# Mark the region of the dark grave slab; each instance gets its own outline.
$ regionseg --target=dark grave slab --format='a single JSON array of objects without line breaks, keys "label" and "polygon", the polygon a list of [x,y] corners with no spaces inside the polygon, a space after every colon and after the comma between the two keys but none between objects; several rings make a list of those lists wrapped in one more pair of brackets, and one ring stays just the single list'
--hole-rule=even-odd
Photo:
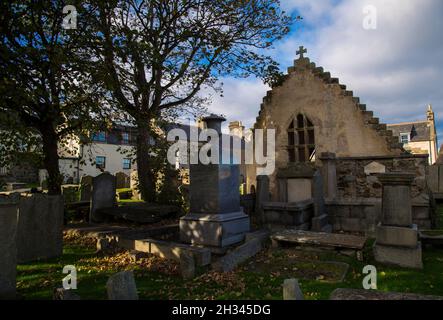
[{"label": "dark grave slab", "polygon": [[270,237],[273,241],[289,243],[299,245],[317,246],[335,248],[345,248],[349,249],[362,250],[366,242],[367,237],[347,234],[339,234],[305,231],[292,229],[288,229],[283,231],[276,233]]},{"label": "dark grave slab", "polygon": [[384,292],[376,290],[352,289],[338,288],[333,291],[330,296],[330,300],[443,300],[443,297],[441,296],[424,295],[412,293],[390,292]]}]

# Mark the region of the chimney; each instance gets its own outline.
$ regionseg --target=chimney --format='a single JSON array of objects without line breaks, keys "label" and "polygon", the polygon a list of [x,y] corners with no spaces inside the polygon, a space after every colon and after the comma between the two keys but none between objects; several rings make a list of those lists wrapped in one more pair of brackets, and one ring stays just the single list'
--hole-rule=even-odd
[{"label": "chimney", "polygon": [[229,131],[230,135],[236,136],[242,138],[243,138],[244,132],[245,127],[243,126],[241,121],[234,121],[229,123]]}]

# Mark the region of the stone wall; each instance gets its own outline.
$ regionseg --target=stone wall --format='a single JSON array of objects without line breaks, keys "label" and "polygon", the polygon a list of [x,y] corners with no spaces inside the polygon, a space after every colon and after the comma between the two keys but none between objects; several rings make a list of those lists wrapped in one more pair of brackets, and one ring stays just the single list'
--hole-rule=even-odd
[{"label": "stone wall", "polygon": [[326,203],[328,212],[335,231],[363,232],[371,236],[375,234],[375,227],[381,220],[381,206],[382,186],[377,177],[377,172],[389,172],[398,171],[414,173],[416,176],[411,187],[412,208],[413,222],[423,229],[431,229],[433,209],[430,202],[429,191],[426,184],[426,178],[429,170],[427,155],[399,155],[394,156],[354,157],[343,157],[335,159],[337,188],[336,197],[328,199]]},{"label": "stone wall", "polygon": [[385,167],[385,172],[400,171],[414,173],[416,176],[413,183],[411,191],[412,199],[423,196],[427,196],[426,180],[426,176],[428,172],[428,155],[401,155],[398,156],[350,157],[336,158],[337,186],[337,197],[345,199],[354,198],[380,198],[382,191],[381,185],[375,173],[366,173],[364,168],[371,164],[377,164]]}]

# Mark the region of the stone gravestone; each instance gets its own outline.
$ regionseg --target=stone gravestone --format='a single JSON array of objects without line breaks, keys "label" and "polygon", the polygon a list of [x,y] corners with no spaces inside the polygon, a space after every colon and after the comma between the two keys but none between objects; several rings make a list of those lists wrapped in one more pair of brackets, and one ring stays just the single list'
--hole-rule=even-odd
[{"label": "stone gravestone", "polygon": [[117,273],[110,277],[107,282],[106,285],[108,297],[109,300],[138,300],[138,295],[133,273],[132,271],[123,271],[118,273]]},{"label": "stone gravestone", "polygon": [[256,202],[255,206],[256,214],[261,224],[265,223],[264,211],[262,206],[264,202],[266,202],[270,201],[269,182],[269,177],[264,175],[260,175],[256,177],[257,183]]},{"label": "stone gravestone", "polygon": [[0,300],[5,299],[16,299],[16,277],[17,255],[17,225],[18,211],[17,205],[13,204],[0,204]]},{"label": "stone gravestone", "polygon": [[376,235],[376,241],[374,245],[374,257],[379,262],[407,267],[420,269],[423,267],[422,260],[422,253],[421,244],[418,240],[418,232],[417,225],[412,223],[411,189],[410,188],[415,176],[414,174],[395,172],[378,174],[378,179],[383,184],[382,199],[382,222],[377,226]]},{"label": "stone gravestone", "polygon": [[130,179],[128,175],[123,172],[118,172],[115,174],[116,180],[116,189],[129,188],[130,186]]},{"label": "stone gravestone", "polygon": [[91,200],[92,190],[92,183],[93,179],[92,176],[86,175],[81,178],[80,187],[80,201],[89,201]]},{"label": "stone gravestone", "polygon": [[304,297],[302,292],[299,286],[298,280],[296,279],[285,279],[283,285],[283,299],[286,300],[304,300]]},{"label": "stone gravestone", "polygon": [[[206,165],[201,163],[190,165],[190,213],[180,219],[180,240],[187,243],[211,246],[221,248],[243,241],[245,237],[245,233],[249,231],[249,217],[245,215],[240,206],[239,181],[239,165],[234,165],[230,163],[222,163],[218,161],[222,164],[210,164]],[[221,122],[226,120],[224,118],[214,115],[202,119],[206,124],[207,128],[215,130],[221,138]],[[219,139],[219,159],[222,159],[221,139]],[[215,152],[216,147],[212,146],[211,152]]]},{"label": "stone gravestone", "polygon": [[46,259],[62,255],[63,235],[64,202],[62,196],[51,196],[44,194],[34,194],[29,196],[22,196],[19,201],[19,214],[17,232],[17,258],[19,263],[23,263],[41,259]]},{"label": "stone gravestone", "polygon": [[135,200],[141,200],[140,191],[139,193],[138,184],[138,172],[137,170],[133,170],[131,173],[130,178],[130,187],[132,190],[133,197],[131,197]]},{"label": "stone gravestone", "polygon": [[314,174],[312,179],[313,183],[312,190],[314,206],[314,216],[312,220],[312,231],[332,232],[332,227],[329,223],[329,217],[326,211],[326,207],[324,197],[324,193],[323,179],[318,169]]},{"label": "stone gravestone", "polygon": [[98,209],[107,208],[113,208],[116,204],[116,184],[115,177],[109,173],[105,172],[96,177],[93,178],[92,197],[91,209],[90,214],[90,222],[102,222],[105,218],[103,215],[97,212]]},{"label": "stone gravestone", "polygon": [[47,187],[48,171],[45,169],[39,169],[38,173],[39,177],[39,184],[42,189],[47,189]]}]

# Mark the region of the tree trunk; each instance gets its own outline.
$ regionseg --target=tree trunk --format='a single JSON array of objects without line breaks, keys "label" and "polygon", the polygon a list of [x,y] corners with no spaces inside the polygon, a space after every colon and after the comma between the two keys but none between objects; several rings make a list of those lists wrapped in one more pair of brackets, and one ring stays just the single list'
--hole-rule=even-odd
[{"label": "tree trunk", "polygon": [[58,146],[56,133],[51,124],[46,126],[42,132],[43,146],[44,160],[44,164],[45,168],[48,172],[48,194],[53,195],[57,195],[61,194],[61,190],[62,178],[60,173],[59,166]]},{"label": "tree trunk", "polygon": [[156,198],[155,182],[153,169],[151,165],[150,158],[150,145],[149,120],[144,119],[140,121],[139,120],[137,128],[138,132],[137,137],[137,148],[136,152],[138,176],[138,186],[142,200],[149,202],[155,202]]}]

